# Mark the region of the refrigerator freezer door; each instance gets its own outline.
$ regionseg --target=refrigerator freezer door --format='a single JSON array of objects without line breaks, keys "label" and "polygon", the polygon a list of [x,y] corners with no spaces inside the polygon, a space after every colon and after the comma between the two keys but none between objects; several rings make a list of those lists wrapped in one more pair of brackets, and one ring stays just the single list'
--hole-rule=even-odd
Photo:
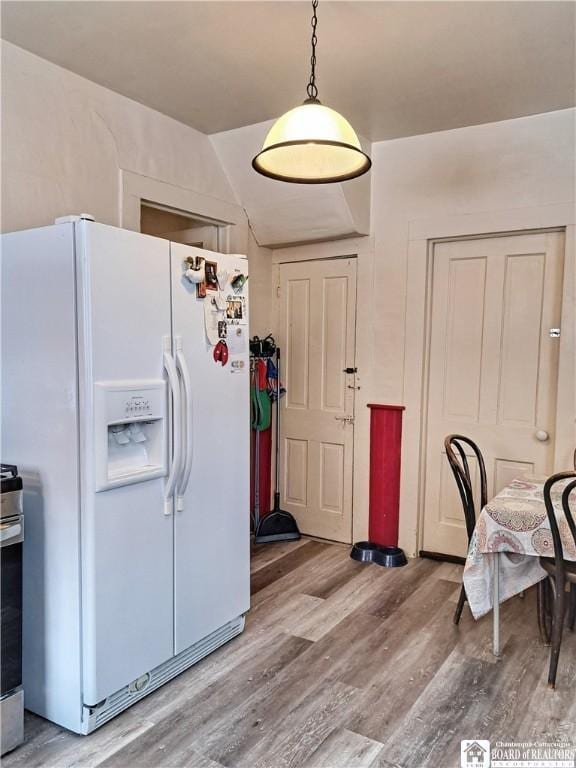
[{"label": "refrigerator freezer door", "polygon": [[2,382],[2,407],[1,454],[4,460],[16,464],[23,479],[26,534],[24,545],[23,594],[23,675],[27,709],[75,730],[80,724],[81,659],[80,654],[80,563],[78,544],[80,538],[78,456],[78,394],[76,330],[74,224],[63,224],[3,235],[1,240]]},{"label": "refrigerator freezer door", "polygon": [[[83,666],[83,703],[91,706],[173,656],[173,517],[164,515],[165,477],[154,477],[98,491],[96,452],[103,426],[95,423],[95,397],[99,382],[131,382],[133,393],[122,392],[122,409],[133,415],[134,425],[122,430],[122,435],[110,430],[120,462],[125,445],[135,457],[154,439],[154,428],[166,431],[164,444],[169,446],[168,422],[169,408],[162,408],[145,388],[146,381],[157,387],[164,375],[163,362],[165,339],[171,336],[169,242],[91,222],[81,222],[77,228],[79,312],[80,397],[82,454],[81,471],[83,506],[82,516]],[[139,422],[148,409],[155,419],[146,435]],[[96,415],[105,412],[96,407]]]},{"label": "refrigerator freezer door", "polygon": [[[247,262],[245,258],[214,253],[171,242],[173,336],[182,338],[181,350],[176,352],[184,392],[189,389],[188,410],[183,405],[184,419],[192,425],[192,435],[183,429],[184,458],[179,490],[185,486],[186,467],[190,467],[189,481],[175,512],[175,653],[179,653],[224,624],[247,611],[249,604],[249,382],[247,306],[248,298],[247,285],[236,295],[229,282],[237,274],[247,274]],[[215,314],[214,322],[226,320],[226,298],[233,298],[243,310],[242,324],[228,326],[228,334],[235,328],[235,334],[229,345],[229,358],[225,365],[215,361],[205,328],[205,304],[215,298],[225,307]],[[196,286],[185,277],[185,258],[199,256],[217,264],[217,271],[226,284],[220,294],[208,291],[206,299],[196,299]],[[189,387],[185,386],[186,367],[189,374]]]}]

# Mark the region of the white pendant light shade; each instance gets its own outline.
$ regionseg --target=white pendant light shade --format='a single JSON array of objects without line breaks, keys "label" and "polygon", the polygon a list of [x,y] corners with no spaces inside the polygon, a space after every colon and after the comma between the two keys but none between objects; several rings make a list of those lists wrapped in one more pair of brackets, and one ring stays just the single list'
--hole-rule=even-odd
[{"label": "white pendant light shade", "polygon": [[306,90],[308,97],[303,104],[283,114],[274,124],[268,134],[261,151],[252,161],[253,168],[261,174],[281,181],[308,184],[337,182],[358,177],[371,168],[371,160],[362,150],[357,136],[349,122],[336,111],[322,105],[318,98],[316,81],[317,9],[319,0],[312,0],[311,73]]},{"label": "white pendant light shade", "polygon": [[370,158],[362,151],[357,135],[348,121],[336,111],[323,105],[315,99],[311,99],[282,115],[273,125],[266,138],[262,150],[253,160],[253,166],[259,173],[278,180],[300,183],[324,183],[347,180],[365,173],[371,166]]}]

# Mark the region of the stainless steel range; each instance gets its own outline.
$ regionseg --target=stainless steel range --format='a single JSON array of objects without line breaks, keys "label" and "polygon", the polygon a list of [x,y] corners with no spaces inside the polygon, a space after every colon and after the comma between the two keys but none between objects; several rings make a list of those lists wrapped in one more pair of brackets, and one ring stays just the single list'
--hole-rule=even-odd
[{"label": "stainless steel range", "polygon": [[15,466],[1,464],[0,469],[1,484],[0,503],[0,534],[1,599],[0,708],[0,749],[2,755],[18,746],[23,740],[22,642],[22,546],[23,538],[22,481]]}]

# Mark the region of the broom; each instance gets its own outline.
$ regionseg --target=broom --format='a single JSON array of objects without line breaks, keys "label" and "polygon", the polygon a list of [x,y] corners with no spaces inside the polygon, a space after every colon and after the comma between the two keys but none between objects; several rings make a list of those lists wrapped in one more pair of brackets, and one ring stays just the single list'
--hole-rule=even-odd
[{"label": "broom", "polygon": [[276,388],[276,455],[275,478],[274,506],[271,512],[260,519],[257,525],[254,539],[254,543],[265,543],[288,540],[298,540],[301,536],[296,521],[292,514],[280,508],[280,386],[280,349],[276,347],[276,365],[277,369]]}]

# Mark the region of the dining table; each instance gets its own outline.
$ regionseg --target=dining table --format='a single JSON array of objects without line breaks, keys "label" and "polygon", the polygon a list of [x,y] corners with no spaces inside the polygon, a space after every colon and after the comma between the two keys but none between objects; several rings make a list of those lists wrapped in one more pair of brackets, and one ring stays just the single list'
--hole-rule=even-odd
[{"label": "dining table", "polygon": [[[554,546],[543,495],[545,476],[526,475],[513,480],[496,494],[485,506],[478,517],[470,542],[464,570],[463,580],[469,607],[476,620],[493,610],[493,655],[500,656],[500,604],[546,578],[548,573],[540,566],[539,557],[554,557]],[[558,524],[562,543],[564,559],[576,561],[576,546],[562,508],[561,496],[567,481],[556,483],[551,492],[551,498]]]}]

